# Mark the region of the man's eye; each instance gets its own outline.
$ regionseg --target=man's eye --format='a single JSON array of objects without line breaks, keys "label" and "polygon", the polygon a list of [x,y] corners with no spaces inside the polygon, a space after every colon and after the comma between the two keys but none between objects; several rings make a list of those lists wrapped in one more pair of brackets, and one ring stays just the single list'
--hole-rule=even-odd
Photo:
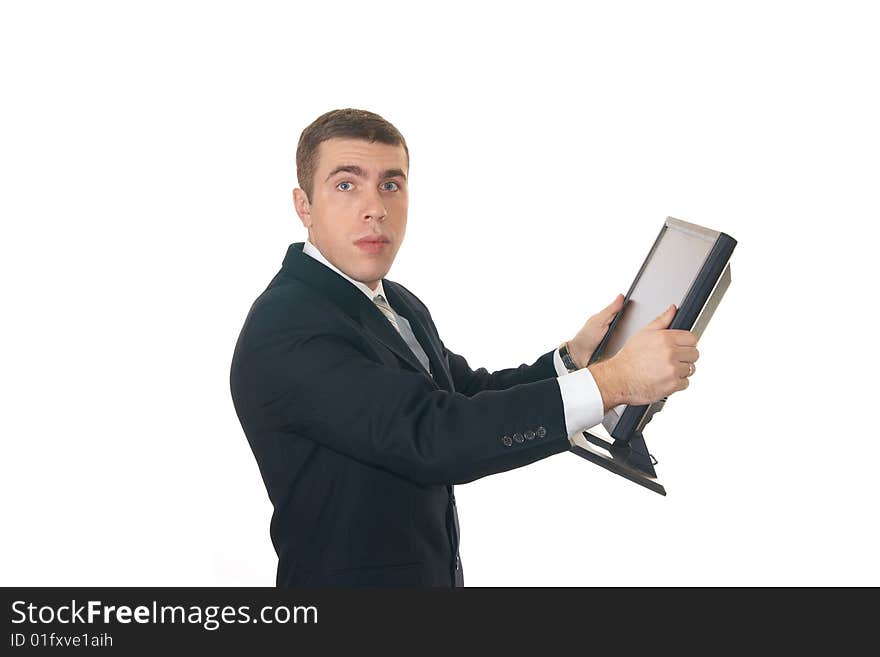
[{"label": "man's eye", "polygon": [[[339,189],[342,191],[346,191],[350,190],[353,186],[352,183],[346,181],[342,181],[344,182],[340,182],[337,186],[337,189]],[[342,187],[344,186],[349,186],[347,187]]]},{"label": "man's eye", "polygon": [[397,183],[392,181],[388,181],[388,182],[383,183],[383,190],[386,191],[397,191],[398,187]]}]

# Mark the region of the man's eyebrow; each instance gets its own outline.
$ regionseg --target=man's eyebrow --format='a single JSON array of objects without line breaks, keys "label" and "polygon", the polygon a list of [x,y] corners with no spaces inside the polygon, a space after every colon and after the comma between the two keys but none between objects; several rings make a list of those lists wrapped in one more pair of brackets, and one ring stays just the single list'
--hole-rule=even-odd
[{"label": "man's eyebrow", "polygon": [[399,177],[405,180],[408,179],[406,175],[401,169],[397,168],[398,169],[390,169],[383,171],[381,177],[384,178]]},{"label": "man's eyebrow", "polygon": [[[363,168],[357,165],[347,164],[336,166],[330,173],[325,180],[326,181],[338,173],[345,172],[361,177],[366,177],[366,174]],[[380,178],[400,177],[406,180],[406,175],[401,169],[398,168],[394,169],[389,169],[382,172]]]},{"label": "man's eyebrow", "polygon": [[354,165],[347,165],[343,164],[336,167],[332,170],[325,180],[329,180],[330,178],[338,173],[343,172],[347,172],[364,178],[364,170],[360,166]]}]

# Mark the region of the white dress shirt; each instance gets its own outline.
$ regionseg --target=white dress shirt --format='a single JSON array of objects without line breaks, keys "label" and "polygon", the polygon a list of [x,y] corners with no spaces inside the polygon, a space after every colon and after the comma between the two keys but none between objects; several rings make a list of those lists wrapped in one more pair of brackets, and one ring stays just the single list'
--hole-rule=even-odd
[{"label": "white dress shirt", "polygon": [[[553,360],[564,410],[565,422],[570,442],[574,445],[574,438],[584,431],[600,423],[603,418],[603,404],[600,391],[589,369],[584,367],[572,373],[567,371],[557,348],[554,353]],[[315,245],[306,239],[304,245],[303,252],[314,258],[347,280],[364,293],[371,301],[380,294],[388,301],[380,278],[375,291],[362,282],[352,279],[327,260]]]}]

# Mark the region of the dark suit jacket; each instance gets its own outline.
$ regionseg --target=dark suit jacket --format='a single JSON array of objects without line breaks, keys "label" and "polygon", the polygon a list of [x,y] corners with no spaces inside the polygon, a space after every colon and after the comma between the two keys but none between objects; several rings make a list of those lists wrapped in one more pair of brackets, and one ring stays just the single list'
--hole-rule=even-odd
[{"label": "dark suit jacket", "polygon": [[[251,307],[236,345],[231,366],[231,390],[234,404],[274,508],[269,532],[279,558],[276,585],[452,586],[456,581],[458,538],[452,485],[528,464],[570,448],[551,350],[534,363],[490,373],[484,368],[472,370],[465,359],[445,347],[425,305],[402,285],[383,278],[383,286],[391,306],[408,321],[429,358],[434,379],[426,371],[391,324],[366,295],[341,276],[302,251],[304,242],[290,244],[281,269]],[[526,306],[512,317],[538,322]]]}]

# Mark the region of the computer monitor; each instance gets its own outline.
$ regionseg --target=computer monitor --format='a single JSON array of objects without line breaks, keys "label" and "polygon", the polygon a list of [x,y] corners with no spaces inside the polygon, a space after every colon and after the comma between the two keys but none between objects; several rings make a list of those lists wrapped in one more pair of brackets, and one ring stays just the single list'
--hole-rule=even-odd
[{"label": "computer monitor", "polygon": [[[625,297],[623,308],[613,320],[605,337],[590,358],[590,363],[613,357],[631,336],[643,328],[673,303],[677,310],[669,328],[691,330],[700,337],[731,281],[729,260],[737,242],[727,234],[670,217],[664,224]],[[651,458],[644,443],[642,431],[653,415],[664,406],[665,398],[648,405],[621,405],[609,410],[601,423],[614,440],[613,444],[585,432],[585,437],[595,446],[601,447],[611,460],[637,472],[617,472],[633,479],[629,474],[656,480]],[[665,495],[665,489],[654,482],[637,481]],[[598,463],[615,471],[606,463]]]}]

